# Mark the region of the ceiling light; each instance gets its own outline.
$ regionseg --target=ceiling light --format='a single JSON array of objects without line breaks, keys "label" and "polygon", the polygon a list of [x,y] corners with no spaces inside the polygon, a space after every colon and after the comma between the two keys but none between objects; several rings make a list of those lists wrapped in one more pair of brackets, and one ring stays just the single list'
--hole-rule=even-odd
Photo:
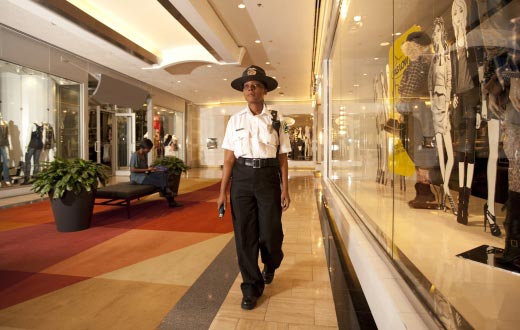
[{"label": "ceiling light", "polygon": [[179,81],[178,79],[177,83],[181,83],[180,79]]},{"label": "ceiling light", "polygon": [[274,76],[271,78],[276,79],[276,77]]},{"label": "ceiling light", "polygon": [[360,22],[361,20],[361,16],[357,15],[353,17],[353,20],[356,22]]},{"label": "ceiling light", "polygon": [[392,35],[396,36],[399,36],[403,33],[397,32]]},{"label": "ceiling light", "polygon": [[277,89],[281,89],[281,86],[278,86]]},{"label": "ceiling light", "polygon": [[208,68],[211,68],[213,66],[211,65],[207,65]]},{"label": "ceiling light", "polygon": [[374,61],[375,59],[376,61],[380,59],[378,57],[374,57]]},{"label": "ceiling light", "polygon": [[260,42],[261,44],[261,40],[257,39],[256,41],[255,39],[255,43],[259,44]]},{"label": "ceiling light", "polygon": [[387,46],[391,44],[388,42],[382,42],[381,41],[380,46]]},{"label": "ceiling light", "polygon": [[225,81],[229,80],[227,78],[223,78],[224,82]]},{"label": "ceiling light", "polygon": [[238,6],[238,8],[243,9],[247,6],[243,3],[240,3]]},{"label": "ceiling light", "polygon": [[269,65],[271,63],[268,61],[264,63],[267,65]]},{"label": "ceiling light", "polygon": [[363,73],[363,76],[367,76],[368,74],[367,73]]},{"label": "ceiling light", "polygon": [[355,84],[352,86],[356,87],[360,87],[360,85],[359,84]]}]

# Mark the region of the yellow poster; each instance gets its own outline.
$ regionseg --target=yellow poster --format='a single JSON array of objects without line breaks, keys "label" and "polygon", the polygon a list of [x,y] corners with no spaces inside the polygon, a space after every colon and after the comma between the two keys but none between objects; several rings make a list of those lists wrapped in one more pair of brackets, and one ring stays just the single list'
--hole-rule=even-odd
[{"label": "yellow poster", "polygon": [[400,83],[404,72],[409,63],[409,58],[405,55],[403,53],[401,49],[401,45],[405,42],[408,35],[413,32],[419,31],[422,29],[418,26],[414,25],[399,37],[395,39],[393,46],[389,50],[389,66],[390,70],[389,75],[389,97],[395,101],[399,101],[399,94],[398,92]]}]

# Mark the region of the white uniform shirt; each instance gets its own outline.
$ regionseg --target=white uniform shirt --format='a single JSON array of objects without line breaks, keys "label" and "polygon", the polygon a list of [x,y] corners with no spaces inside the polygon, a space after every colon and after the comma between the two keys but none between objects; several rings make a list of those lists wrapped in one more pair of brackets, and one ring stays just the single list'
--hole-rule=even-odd
[{"label": "white uniform shirt", "polygon": [[279,153],[283,154],[291,151],[290,143],[287,124],[283,122],[283,118],[278,112],[278,119],[281,123],[279,138],[276,132],[272,127],[272,120],[271,111],[264,106],[262,113],[258,115],[254,115],[248,107],[231,117],[227,125],[225,136],[223,141],[222,148],[233,151],[236,158],[276,158],[277,147],[280,139],[280,148]]}]

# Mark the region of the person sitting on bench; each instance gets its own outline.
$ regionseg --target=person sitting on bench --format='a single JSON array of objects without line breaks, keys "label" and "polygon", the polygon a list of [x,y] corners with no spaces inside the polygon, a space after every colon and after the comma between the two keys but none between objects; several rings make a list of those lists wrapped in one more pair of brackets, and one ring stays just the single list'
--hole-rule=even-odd
[{"label": "person sitting on bench", "polygon": [[141,142],[137,151],[132,154],[130,161],[130,182],[133,184],[144,184],[153,185],[159,188],[161,196],[165,197],[170,207],[178,206],[174,199],[174,194],[168,186],[168,171],[161,168],[147,166],[148,164],[147,155],[153,147],[153,142],[149,139],[145,138]]}]

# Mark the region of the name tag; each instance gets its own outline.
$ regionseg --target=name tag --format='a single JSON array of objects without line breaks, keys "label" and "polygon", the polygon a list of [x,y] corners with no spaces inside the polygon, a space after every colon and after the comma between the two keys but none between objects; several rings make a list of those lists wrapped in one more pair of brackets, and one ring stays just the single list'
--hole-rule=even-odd
[{"label": "name tag", "polygon": [[236,131],[240,131],[245,129],[243,128],[239,128],[239,129],[234,130]]}]

